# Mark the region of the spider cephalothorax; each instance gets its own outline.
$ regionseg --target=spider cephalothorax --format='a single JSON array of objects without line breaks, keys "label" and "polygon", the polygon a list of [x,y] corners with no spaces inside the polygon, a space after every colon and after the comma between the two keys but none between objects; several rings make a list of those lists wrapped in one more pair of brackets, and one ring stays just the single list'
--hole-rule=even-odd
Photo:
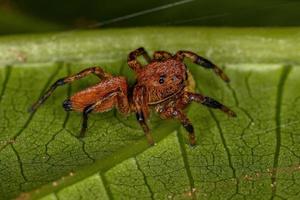
[{"label": "spider cephalothorax", "polygon": [[173,59],[169,59],[164,61],[154,61],[145,67],[141,70],[137,72],[137,86],[145,86],[146,91],[149,95],[149,104],[153,105],[165,100],[184,89],[185,85],[184,81],[185,81],[187,77],[185,65],[181,62],[177,60]]},{"label": "spider cephalothorax", "polygon": [[[30,111],[34,112],[52,93],[58,86],[66,84],[82,78],[92,73],[99,77],[102,81],[82,91],[78,92],[62,103],[66,111],[73,111],[83,112],[83,121],[81,131],[79,136],[84,137],[87,127],[88,114],[92,112],[104,112],[115,107],[123,114],[128,114],[135,111],[138,121],[143,129],[149,143],[153,146],[154,142],[147,124],[147,121],[151,106],[163,119],[170,118],[174,118],[180,121],[184,127],[189,133],[189,141],[191,145],[195,145],[196,141],[193,126],[182,110],[193,101],[197,102],[212,108],[217,108],[233,117],[236,116],[234,112],[214,99],[187,90],[187,69],[183,61],[185,57],[189,58],[195,63],[206,68],[211,69],[225,81],[228,82],[229,80],[222,70],[208,60],[190,51],[179,51],[174,55],[164,51],[155,51],[152,59],[143,48],[139,48],[129,54],[128,59],[128,64],[136,73],[136,83],[133,87],[133,92],[128,93],[128,85],[125,77],[119,76],[114,77],[104,71],[99,67],[90,67],[74,75],[57,80],[43,96],[31,107]],[[148,63],[146,66],[142,66],[136,58],[142,54]]]}]

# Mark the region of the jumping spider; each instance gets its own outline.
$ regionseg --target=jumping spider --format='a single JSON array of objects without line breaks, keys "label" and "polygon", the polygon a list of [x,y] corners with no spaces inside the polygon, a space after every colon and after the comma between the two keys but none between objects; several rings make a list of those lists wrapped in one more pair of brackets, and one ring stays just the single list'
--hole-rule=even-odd
[{"label": "jumping spider", "polygon": [[[84,90],[78,92],[63,102],[63,106],[66,111],[72,110],[83,113],[83,121],[81,131],[79,137],[84,137],[87,128],[88,114],[92,112],[104,112],[116,107],[122,114],[136,113],[136,117],[144,132],[150,145],[155,144],[147,124],[147,120],[149,116],[149,108],[154,106],[154,109],[163,119],[174,118],[180,121],[189,134],[189,141],[190,145],[195,145],[196,141],[193,126],[183,111],[184,108],[193,101],[197,102],[209,107],[219,109],[232,117],[237,116],[234,112],[214,99],[195,93],[187,91],[187,78],[188,80],[187,68],[183,61],[185,57],[191,59],[194,63],[206,68],[211,69],[226,82],[230,81],[223,71],[210,61],[190,51],[179,51],[174,55],[165,51],[155,51],[152,60],[144,48],[139,48],[128,55],[128,64],[131,69],[135,71],[137,78],[136,84],[132,87],[129,87],[125,77],[121,76],[114,76],[105,72],[99,67],[94,67],[88,68],[74,75],[57,80],[43,96],[31,107],[30,111],[33,112],[50,96],[57,87],[74,81],[82,78],[92,73],[99,77],[102,81]],[[141,54],[149,64],[143,67],[137,59]]]}]

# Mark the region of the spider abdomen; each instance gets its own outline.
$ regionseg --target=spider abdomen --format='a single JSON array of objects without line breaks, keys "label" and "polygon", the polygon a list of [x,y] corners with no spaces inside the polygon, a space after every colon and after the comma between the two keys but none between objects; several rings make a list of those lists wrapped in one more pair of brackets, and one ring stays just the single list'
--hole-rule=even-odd
[{"label": "spider abdomen", "polygon": [[[72,96],[71,97],[69,101],[71,105],[69,105],[73,111],[83,112],[84,108],[95,103],[100,99],[101,99],[106,95],[107,95],[109,91],[117,91],[119,87],[126,95],[127,93],[127,83],[125,78],[120,76],[116,77],[113,77],[109,79],[104,80],[95,85],[94,85],[76,93]],[[112,96],[109,100],[105,100],[94,109],[93,112],[103,112],[109,110],[115,105],[117,100],[117,96]]]}]

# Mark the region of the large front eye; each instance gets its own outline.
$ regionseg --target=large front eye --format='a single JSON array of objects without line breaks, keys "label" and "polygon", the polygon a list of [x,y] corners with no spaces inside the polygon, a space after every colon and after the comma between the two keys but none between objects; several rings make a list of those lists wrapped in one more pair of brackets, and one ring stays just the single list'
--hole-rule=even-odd
[{"label": "large front eye", "polygon": [[163,76],[160,76],[159,83],[162,84],[164,83],[165,78],[164,74]]},{"label": "large front eye", "polygon": [[164,76],[160,76],[159,79],[158,83],[159,82],[161,84],[163,84],[165,81],[165,77]]}]

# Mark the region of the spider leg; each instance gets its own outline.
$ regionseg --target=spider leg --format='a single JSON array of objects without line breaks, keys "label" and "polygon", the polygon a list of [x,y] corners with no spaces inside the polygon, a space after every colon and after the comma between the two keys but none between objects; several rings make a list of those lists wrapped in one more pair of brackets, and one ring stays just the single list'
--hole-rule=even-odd
[{"label": "spider leg", "polygon": [[194,101],[202,104],[208,107],[212,108],[219,109],[228,115],[232,117],[236,117],[236,113],[233,111],[229,109],[229,108],[222,104],[210,97],[204,96],[200,94],[192,93],[188,92],[187,95],[190,101]]},{"label": "spider leg", "polygon": [[137,60],[137,57],[141,55],[143,56],[148,63],[150,63],[152,59],[151,58],[147,52],[143,47],[141,47],[129,53],[127,62],[130,68],[131,68],[135,71],[139,71],[142,67],[141,63]]},{"label": "spider leg", "polygon": [[94,104],[93,104],[91,105],[86,107],[83,112],[82,120],[82,124],[80,133],[79,137],[82,138],[84,137],[88,126],[88,114],[94,109],[94,105],[93,107]]},{"label": "spider leg", "polygon": [[108,93],[99,100],[93,104],[89,105],[84,108],[83,113],[82,120],[83,118],[82,125],[79,137],[81,138],[84,137],[88,126],[88,114],[92,112],[97,106],[101,106],[102,103],[111,99],[116,96],[118,96],[121,92],[121,90],[119,89],[112,91]]},{"label": "spider leg", "polygon": [[141,86],[136,86],[133,92],[133,101],[136,113],[137,120],[141,126],[144,132],[148,142],[150,145],[154,145],[154,141],[149,128],[146,122],[149,115],[148,104],[147,100],[148,100],[146,89],[145,87]]},{"label": "spider leg", "polygon": [[191,59],[193,63],[197,64],[205,68],[212,69],[213,69],[216,74],[222,79],[226,82],[229,82],[229,80],[228,76],[224,73],[222,69],[221,69],[213,63],[205,58],[202,57],[192,52],[188,51],[178,51],[175,56],[178,59],[182,60],[186,57]]},{"label": "spider leg", "polygon": [[160,116],[165,119],[173,118],[179,120],[183,126],[189,134],[189,142],[191,146],[194,146],[196,143],[196,139],[194,131],[194,128],[192,124],[186,115],[181,109],[177,109],[176,107],[170,107],[166,106],[160,113],[159,111]]},{"label": "spider leg", "polygon": [[153,59],[155,60],[159,60],[159,61],[167,59],[172,57],[172,54],[166,51],[155,51],[153,54]]},{"label": "spider leg", "polygon": [[136,117],[144,132],[148,142],[150,145],[154,145],[154,141],[152,136],[150,132],[150,130],[146,122],[145,116],[144,116],[142,112],[137,112],[136,115]]},{"label": "spider leg", "polygon": [[45,94],[40,97],[38,101],[33,104],[29,109],[28,111],[31,112],[35,112],[38,107],[43,103],[45,102],[47,98],[51,95],[58,86],[61,86],[65,84],[73,82],[73,81],[81,79],[90,74],[94,74],[100,78],[100,79],[104,79],[112,77],[111,76],[110,74],[106,73],[99,67],[91,67],[86,69],[85,69],[74,75],[73,75],[59,79],[45,92]]}]

